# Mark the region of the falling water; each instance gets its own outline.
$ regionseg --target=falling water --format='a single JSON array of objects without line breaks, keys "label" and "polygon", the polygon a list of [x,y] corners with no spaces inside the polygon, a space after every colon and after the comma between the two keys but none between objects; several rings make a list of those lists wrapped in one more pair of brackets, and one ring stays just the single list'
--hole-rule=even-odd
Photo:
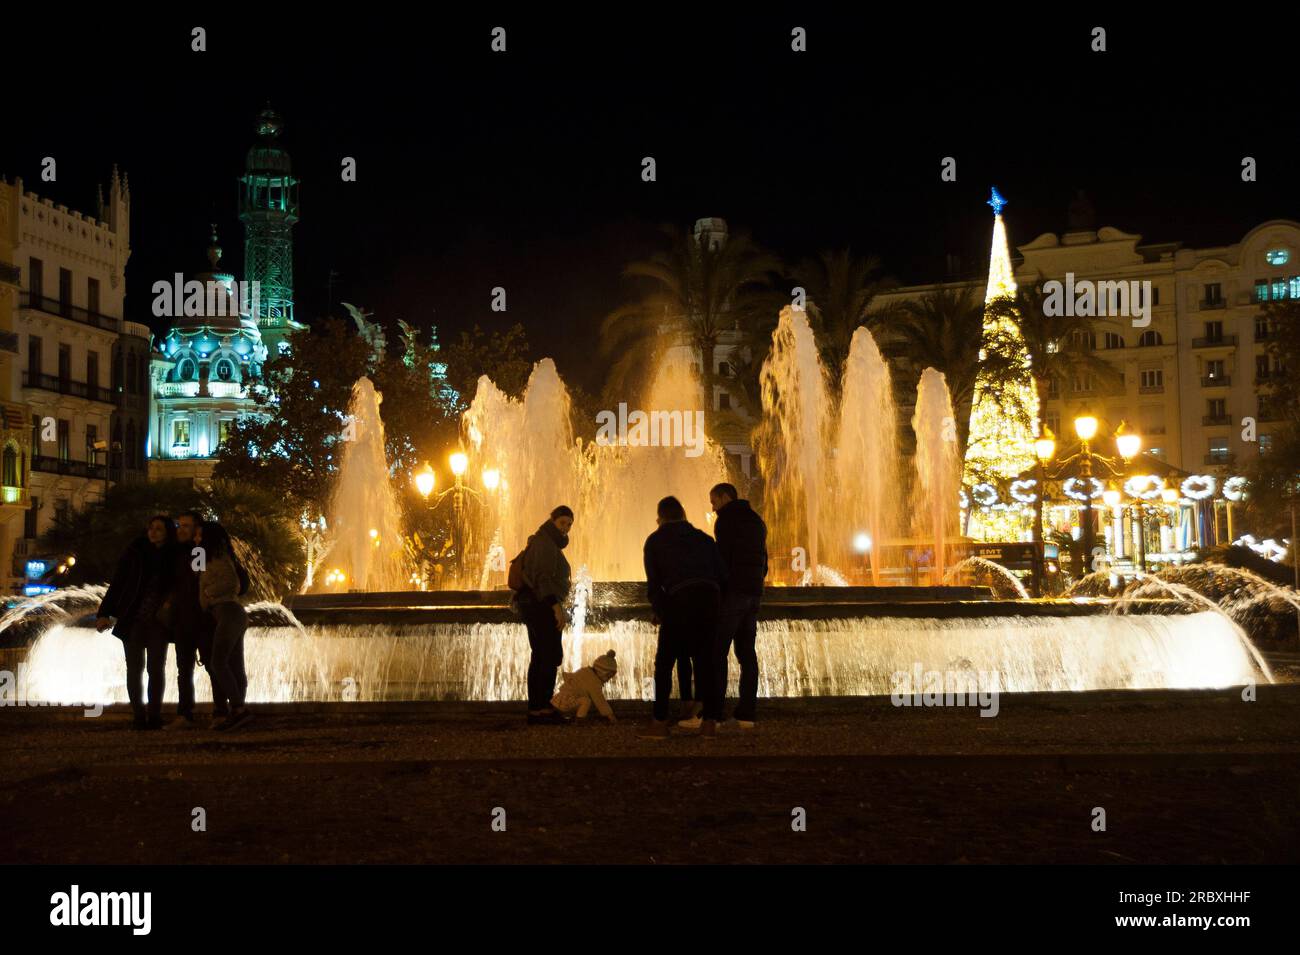
[{"label": "falling water", "polygon": [[344,572],[348,590],[379,591],[409,588],[409,570],[406,566],[399,508],[385,454],[384,428],[380,413],[381,396],[368,378],[362,377],[353,386],[349,426],[341,455],[339,471],[329,511],[328,524],[332,540],[326,566]]},{"label": "falling water", "polygon": [[851,537],[865,531],[873,585],[881,585],[882,545],[898,536],[901,520],[895,407],[889,368],[867,327],[855,329],[843,375],[835,460],[835,512],[840,531],[833,536],[835,560],[844,568],[853,559],[849,552]]},{"label": "falling water", "polygon": [[[995,674],[1003,691],[1076,691],[1102,689],[1224,687],[1272,679],[1241,630],[1217,611],[1183,615],[1098,615],[1083,620],[1066,617],[1012,617],[961,619],[860,618],[832,620],[776,620],[759,623],[760,694],[766,697],[889,694],[896,674],[915,670]],[[520,624],[440,624],[395,628],[387,625],[250,627],[246,648],[251,701],[468,699],[507,700],[524,698],[529,654],[526,634]],[[55,623],[35,641],[21,670],[28,699],[70,703],[124,702],[126,697],[121,649],[118,639],[66,623]],[[566,667],[589,665],[596,654],[615,648],[620,671],[606,692],[613,698],[641,700],[644,681],[652,675],[657,629],[647,622],[629,621],[564,634]],[[169,660],[168,700],[174,699],[174,660]],[[196,680],[200,700],[209,699],[208,680]],[[737,672],[731,667],[733,696]]]},{"label": "falling water", "polygon": [[815,574],[822,559],[823,506],[830,517],[828,487],[832,419],[829,388],[806,311],[787,306],[781,312],[770,352],[761,369],[760,378],[763,421],[756,434],[756,451],[767,487],[765,502],[774,551],[789,553],[792,548],[803,548],[807,555],[807,569]]},{"label": "falling water", "polygon": [[486,467],[501,471],[500,488],[485,495],[486,506],[477,512],[476,540],[488,541],[498,532],[506,554],[513,557],[554,507],[565,503],[576,511],[566,557],[586,565],[597,580],[642,580],[644,538],[655,529],[655,507],[659,499],[672,494],[680,499],[692,523],[707,527],[709,487],[728,479],[722,450],[700,430],[705,402],[698,380],[685,362],[664,361],[642,403],[648,416],[660,411],[667,427],[659,432],[660,444],[614,443],[582,442],[573,435],[568,392],[550,358],[535,365],[521,400],[509,398],[486,377],[480,379],[477,392],[461,423],[473,464],[469,476]]},{"label": "falling water", "polygon": [[945,542],[956,530],[955,512],[960,478],[954,415],[945,376],[933,368],[925,368],[918,385],[916,407],[912,423],[916,438],[915,466],[917,479],[914,488],[917,535],[933,543],[933,583],[942,580],[946,561]]}]

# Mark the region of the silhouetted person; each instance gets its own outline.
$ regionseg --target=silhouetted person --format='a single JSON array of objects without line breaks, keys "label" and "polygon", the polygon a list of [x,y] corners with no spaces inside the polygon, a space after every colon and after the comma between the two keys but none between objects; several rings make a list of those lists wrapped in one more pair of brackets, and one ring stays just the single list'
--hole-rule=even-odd
[{"label": "silhouetted person", "polygon": [[[175,529],[169,515],[157,515],[149,519],[145,533],[129,545],[118,562],[109,587],[97,611],[96,629],[101,632],[111,627],[113,634],[123,641],[128,696],[133,710],[135,729],[158,729],[162,728],[161,705],[165,690],[165,668],[169,633],[159,614],[170,590],[174,563]],[[142,680],[146,670],[148,674],[148,706],[144,705]]]},{"label": "silhouetted person", "polygon": [[172,641],[175,647],[178,685],[178,720],[173,726],[190,729],[195,723],[194,708],[195,698],[194,675],[196,656],[204,663],[213,686],[214,718],[222,719],[228,715],[228,701],[219,694],[211,673],[212,640],[215,623],[213,617],[201,608],[199,596],[199,572],[195,570],[193,550],[202,520],[195,511],[185,511],[177,516],[175,557],[171,592],[167,602]]},{"label": "silhouetted person", "polygon": [[710,500],[716,515],[714,534],[728,575],[719,616],[717,673],[723,697],[726,691],[729,652],[733,644],[740,667],[739,692],[734,717],[741,728],[750,729],[755,725],[758,681],[758,664],[756,650],[757,618],[768,568],[766,544],[767,526],[746,500],[740,499],[734,484],[722,483],[710,490]]},{"label": "silhouetted person", "polygon": [[515,592],[513,600],[525,623],[531,651],[527,677],[529,724],[568,722],[567,718],[552,706],[551,699],[555,691],[557,672],[563,660],[562,633],[566,621],[564,607],[571,586],[571,569],[562,551],[568,544],[574,516],[570,508],[561,504],[555,508],[534,534],[529,537],[526,547],[516,560],[522,564],[522,585]]},{"label": "silhouetted person", "polygon": [[700,688],[704,710],[698,732],[706,736],[714,736],[723,705],[716,677],[716,629],[721,591],[725,580],[725,570],[715,540],[687,522],[683,506],[674,496],[660,500],[657,511],[658,529],[646,538],[644,553],[648,597],[660,626],[655,662],[655,693],[652,724],[639,735],[649,738],[666,738],[669,734],[668,715],[674,667],[683,649],[692,656],[696,685]]},{"label": "silhouetted person", "polygon": [[219,523],[208,521],[197,528],[196,544],[203,550],[204,562],[199,581],[199,605],[212,615],[215,622],[209,671],[217,693],[229,701],[229,715],[214,724],[214,729],[222,731],[237,729],[251,720],[252,715],[245,705],[248,682],[244,655],[247,615],[239,597],[247,590],[247,577],[240,566],[228,533]]}]

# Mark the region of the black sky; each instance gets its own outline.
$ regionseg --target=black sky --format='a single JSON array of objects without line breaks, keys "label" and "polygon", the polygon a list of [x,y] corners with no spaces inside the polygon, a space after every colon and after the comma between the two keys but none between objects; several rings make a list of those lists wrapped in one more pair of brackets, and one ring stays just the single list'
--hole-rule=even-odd
[{"label": "black sky", "polygon": [[[303,183],[295,262],[298,316],[309,321],[325,313],[328,270],[340,272],[335,298],[362,305],[386,322],[436,323],[444,341],[476,322],[489,330],[524,323],[536,356],[555,354],[563,372],[591,387],[601,382],[590,348],[599,318],[626,295],[620,269],[654,246],[657,225],[717,214],[791,260],[842,245],[881,256],[889,272],[905,281],[938,280],[949,252],[978,269],[987,257],[989,184],[1001,188],[1013,245],[1065,227],[1067,205],[1079,188],[1089,192],[1099,221],[1159,241],[1228,244],[1266,218],[1298,218],[1290,31],[1260,24],[1196,26],[1188,6],[1165,22],[1124,15],[1059,18],[1047,7],[1007,11],[1007,25],[985,17],[951,21],[939,6],[912,20],[813,14],[797,4],[784,13],[727,17],[695,7],[630,6],[583,14],[417,18],[336,14],[325,7],[282,21],[228,10],[71,23],[52,17],[19,24],[9,54],[17,59],[1,129],[0,170],[43,195],[87,212],[114,162],[130,174],[133,204],[127,316],[147,322],[152,281],[202,266],[208,221],[218,222],[229,269],[242,275],[242,231],[236,219],[237,184],[257,113],[268,100],[285,118],[284,140]],[[1259,162],[1259,182],[1242,183],[1239,163],[1248,154]],[[41,157],[58,158],[58,183],[39,182]],[[790,28],[808,28],[809,52],[790,52]],[[507,27],[508,53],[489,51],[490,29]],[[189,51],[193,25],[208,28],[208,52]],[[1094,25],[1108,30],[1108,53],[1088,50]],[[943,156],[957,157],[958,182],[939,181]],[[507,288],[509,312],[490,311],[490,289]],[[359,181],[340,182],[343,156],[357,158]],[[641,182],[640,159],[657,159],[658,182]]]}]

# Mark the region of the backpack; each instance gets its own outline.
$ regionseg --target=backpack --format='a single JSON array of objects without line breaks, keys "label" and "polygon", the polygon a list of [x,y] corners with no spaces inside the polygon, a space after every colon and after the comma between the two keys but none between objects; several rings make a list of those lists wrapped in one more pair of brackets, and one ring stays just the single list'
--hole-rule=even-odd
[{"label": "backpack", "polygon": [[527,547],[508,563],[507,584],[510,590],[518,592],[526,588],[527,584],[524,575],[523,560]]}]

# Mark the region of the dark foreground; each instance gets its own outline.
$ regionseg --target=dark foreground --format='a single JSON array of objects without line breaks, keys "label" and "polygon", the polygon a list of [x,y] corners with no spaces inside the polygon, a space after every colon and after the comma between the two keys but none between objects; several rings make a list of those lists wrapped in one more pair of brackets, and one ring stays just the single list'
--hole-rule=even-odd
[{"label": "dark foreground", "polygon": [[[635,738],[646,704],[614,704],[622,723],[527,728],[514,704],[262,705],[252,726],[229,736],[208,731],[131,733],[121,709],[94,720],[68,710],[0,709],[0,863],[715,862],[1293,863],[1300,860],[1300,685],[1261,687],[1257,703],[1243,703],[1238,691],[1002,696],[1000,716],[981,719],[973,709],[895,709],[886,698],[769,701],[755,735],[653,742]],[[207,832],[191,829],[195,807],[206,809]],[[1094,807],[1106,810],[1106,832],[1093,831]],[[791,828],[799,809],[806,818],[806,832]],[[491,825],[504,809],[505,832]]]}]

